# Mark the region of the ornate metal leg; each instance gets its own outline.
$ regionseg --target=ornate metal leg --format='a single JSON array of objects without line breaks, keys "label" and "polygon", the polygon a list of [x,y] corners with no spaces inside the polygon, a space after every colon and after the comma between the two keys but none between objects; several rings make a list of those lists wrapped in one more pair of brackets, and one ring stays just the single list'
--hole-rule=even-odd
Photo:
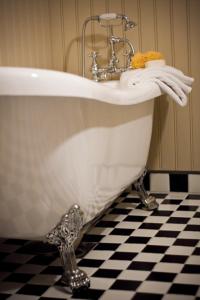
[{"label": "ornate metal leg", "polygon": [[144,209],[149,210],[154,210],[158,208],[158,204],[155,197],[151,195],[148,195],[148,194],[144,187],[143,181],[145,176],[147,172],[147,170],[145,169],[143,174],[142,175],[134,184],[135,188],[139,195],[142,203],[144,205]]},{"label": "ornate metal leg", "polygon": [[70,292],[73,292],[81,288],[88,288],[90,285],[90,281],[86,273],[77,267],[75,254],[74,247],[74,243],[78,236],[83,225],[83,220],[81,211],[78,205],[74,205],[69,211],[68,214],[64,215],[61,220],[59,224],[46,236],[48,242],[57,246],[59,250],[61,256],[61,260],[63,265],[64,271],[62,278],[62,281],[67,287]]}]

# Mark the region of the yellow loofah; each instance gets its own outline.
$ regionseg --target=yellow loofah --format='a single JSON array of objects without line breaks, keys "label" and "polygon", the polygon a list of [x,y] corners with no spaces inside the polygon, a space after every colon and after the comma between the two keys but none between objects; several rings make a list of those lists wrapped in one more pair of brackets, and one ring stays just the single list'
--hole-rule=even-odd
[{"label": "yellow loofah", "polygon": [[144,55],[140,52],[136,53],[132,58],[131,63],[132,68],[144,68],[145,66],[145,59]]},{"label": "yellow loofah", "polygon": [[163,55],[159,52],[153,51],[149,51],[143,54],[145,58],[145,62],[146,61],[154,60],[163,59]]},{"label": "yellow loofah", "polygon": [[163,59],[163,55],[159,52],[153,51],[149,51],[144,53],[139,52],[135,54],[132,58],[131,63],[132,68],[144,68],[145,66],[145,62],[153,60],[156,60]]}]

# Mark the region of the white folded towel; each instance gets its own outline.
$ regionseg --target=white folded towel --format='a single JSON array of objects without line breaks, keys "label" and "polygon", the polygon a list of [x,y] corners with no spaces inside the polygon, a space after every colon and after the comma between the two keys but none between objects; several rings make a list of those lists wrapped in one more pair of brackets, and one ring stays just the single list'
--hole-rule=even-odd
[{"label": "white folded towel", "polygon": [[183,74],[183,72],[173,67],[167,66],[165,65],[163,66],[150,67],[143,69],[130,70],[123,73],[120,78],[120,85],[122,88],[129,87],[139,84],[143,82],[155,82],[160,88],[162,92],[166,93],[180,105],[184,107],[187,103],[187,96],[191,91],[191,86],[194,80],[194,79]]}]

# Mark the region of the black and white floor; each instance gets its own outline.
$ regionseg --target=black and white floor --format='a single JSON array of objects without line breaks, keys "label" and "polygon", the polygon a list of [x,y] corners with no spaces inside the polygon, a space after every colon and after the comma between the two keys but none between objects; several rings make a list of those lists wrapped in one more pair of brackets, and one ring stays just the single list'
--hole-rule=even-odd
[{"label": "black and white floor", "polygon": [[73,296],[67,293],[60,281],[62,270],[57,252],[52,252],[41,254],[30,253],[26,248],[30,241],[7,239],[0,239],[0,299],[19,300],[87,299],[116,300],[144,299],[185,300],[200,299],[200,195],[176,192],[167,194],[161,193],[156,194],[159,205],[159,210],[152,212],[142,210],[137,197],[133,192],[122,194],[103,217],[84,238],[84,242],[96,242],[95,246],[82,259],[78,259],[78,265],[91,277],[91,286],[89,290]]}]

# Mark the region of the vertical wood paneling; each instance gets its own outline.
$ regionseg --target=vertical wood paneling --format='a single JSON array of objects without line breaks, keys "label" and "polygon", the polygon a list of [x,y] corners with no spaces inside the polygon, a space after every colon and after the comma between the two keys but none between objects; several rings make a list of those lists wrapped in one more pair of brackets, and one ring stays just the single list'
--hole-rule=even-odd
[{"label": "vertical wood paneling", "polygon": [[[167,96],[163,94],[158,101],[157,111],[155,111],[154,133],[152,134],[154,135],[156,131],[155,127],[157,127],[158,135],[158,140],[152,141],[151,153],[152,159],[151,163],[149,167],[152,169],[157,169],[157,164],[156,166],[153,160],[157,161],[153,156],[157,157],[159,154],[159,165],[158,169],[171,170],[175,168],[175,138],[174,134],[175,130],[174,125],[174,104],[172,100]],[[157,24],[157,50],[164,54],[167,64],[172,65],[171,29],[172,30],[170,22],[170,0],[157,0],[155,3],[156,14]]]},{"label": "vertical wood paneling", "polygon": [[199,63],[200,45],[199,38],[200,18],[199,14],[200,10],[200,1],[194,0],[190,0],[188,4],[189,12],[189,30],[190,40],[189,38],[190,46],[190,54],[191,52],[190,64],[191,74],[195,79],[193,91],[191,97],[191,121],[192,128],[191,132],[192,138],[192,152],[191,156],[192,160],[192,169],[199,171],[200,169],[200,72]]},{"label": "vertical wood paneling", "polygon": [[[200,20],[199,16],[200,6],[200,0],[74,0],[39,0],[35,1],[25,0],[0,0],[0,65],[35,67],[61,70],[81,75],[81,37],[83,21],[90,15],[97,15],[107,12],[125,13],[129,18],[139,24],[136,28],[123,34],[121,27],[115,28],[114,32],[115,36],[125,36],[131,41],[137,51],[157,50],[162,52],[168,64],[173,65],[185,73],[194,77],[195,81],[189,104],[186,108],[181,108],[167,96],[162,96],[155,101],[154,126],[148,165],[150,169],[171,170],[200,170],[200,103],[199,99],[200,89],[200,81],[199,58],[200,49],[199,36]],[[107,65],[108,52],[107,47],[107,31],[96,22],[88,24],[86,35],[86,76],[91,77],[89,69],[91,65],[91,60],[87,55],[95,48],[102,55],[98,59],[101,64]],[[123,57],[119,56],[122,63]]]},{"label": "vertical wood paneling", "polygon": [[154,1],[152,0],[140,0],[140,5],[141,25],[141,45],[142,49],[140,50],[144,51],[155,50],[155,39],[156,41],[155,34],[154,15]]},{"label": "vertical wood paneling", "polygon": [[51,41],[52,53],[52,67],[53,69],[62,71],[65,67],[65,59],[64,55],[65,51],[64,47],[63,28],[63,23],[62,12],[63,14],[62,7],[62,0],[56,0],[58,1],[53,0],[49,0],[49,4],[50,24]]},{"label": "vertical wood paneling", "polygon": [[[173,19],[174,41],[174,61],[175,67],[181,70],[186,74],[188,74],[188,63],[187,26],[186,0],[181,1],[179,0],[173,0]],[[189,105],[183,108],[175,104],[176,124],[176,170],[186,170],[191,169],[191,157],[190,134],[190,122]]]},{"label": "vertical wood paneling", "polygon": [[41,68],[52,68],[52,53],[49,20],[49,13],[48,0],[39,1],[17,0],[1,0],[0,5],[1,16],[0,21],[0,40],[1,38],[0,50],[2,57],[2,61],[4,65],[15,66],[40,67]]},{"label": "vertical wood paneling", "polygon": [[70,73],[80,74],[80,64],[81,66],[79,50],[80,45],[79,24],[77,2],[76,0],[62,0],[61,16],[63,27],[64,58],[64,70]]}]

